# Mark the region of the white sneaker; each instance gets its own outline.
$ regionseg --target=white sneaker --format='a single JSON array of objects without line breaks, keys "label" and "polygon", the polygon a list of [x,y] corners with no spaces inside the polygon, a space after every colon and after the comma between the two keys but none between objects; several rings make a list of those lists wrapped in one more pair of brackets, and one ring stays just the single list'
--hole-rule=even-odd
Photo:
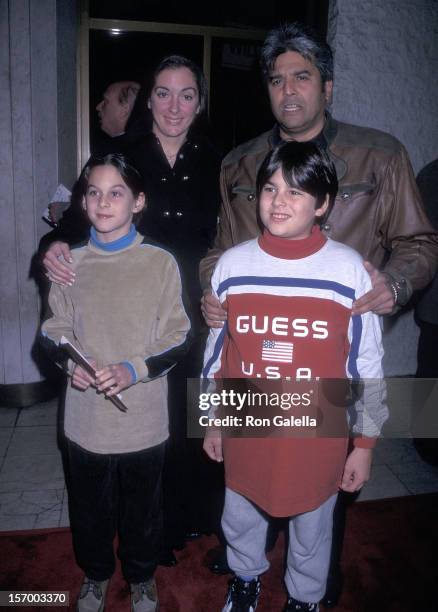
[{"label": "white sneaker", "polygon": [[155,579],[153,578],[141,583],[131,584],[131,612],[157,612],[159,609],[159,604]]},{"label": "white sneaker", "polygon": [[102,581],[95,581],[85,577],[82,584],[76,607],[76,612],[103,612],[105,605],[105,599],[107,588],[109,583],[109,579]]}]

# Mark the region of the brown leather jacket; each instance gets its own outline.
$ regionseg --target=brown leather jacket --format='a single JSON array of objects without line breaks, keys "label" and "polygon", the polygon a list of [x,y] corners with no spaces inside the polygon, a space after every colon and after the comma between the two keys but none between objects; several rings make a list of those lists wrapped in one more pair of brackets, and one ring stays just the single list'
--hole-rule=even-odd
[{"label": "brown leather jacket", "polygon": [[[433,277],[438,263],[438,235],[426,217],[406,150],[397,139],[381,131],[342,123],[327,115],[323,133],[327,143],[327,150],[336,168],[340,188],[335,203],[323,230],[327,236],[351,246],[375,266],[391,275],[396,280],[405,282],[406,289],[404,303],[414,291],[426,286]],[[200,267],[202,288],[207,288],[216,262],[222,252],[231,247],[256,236],[260,233],[257,217],[257,204],[255,190],[255,179],[259,166],[278,138],[276,128],[232,150],[223,160],[221,174],[222,203],[217,236],[213,247],[202,261]]]}]

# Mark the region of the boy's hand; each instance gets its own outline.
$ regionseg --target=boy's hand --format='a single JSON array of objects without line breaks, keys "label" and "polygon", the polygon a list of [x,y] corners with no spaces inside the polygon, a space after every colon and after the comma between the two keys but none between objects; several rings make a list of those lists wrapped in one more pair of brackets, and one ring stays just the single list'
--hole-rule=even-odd
[{"label": "boy's hand", "polygon": [[205,290],[201,302],[201,309],[206,322],[209,327],[222,328],[227,318],[227,312],[223,309],[219,300],[214,296],[212,294],[211,290]]},{"label": "boy's hand", "polygon": [[130,371],[124,364],[118,363],[120,364],[112,364],[104,367],[96,372],[96,385],[98,390],[104,392],[107,397],[112,396],[129,387],[133,384],[132,376]]},{"label": "boy's hand", "polygon": [[343,476],[340,488],[345,491],[350,492],[355,492],[360,490],[369,479],[372,459],[372,449],[359,448],[357,446],[348,456],[345,464]]},{"label": "boy's hand", "polygon": [[[84,391],[91,386],[95,386],[95,380],[91,374],[86,371],[79,365],[75,365],[72,375],[71,384],[74,388]],[[96,363],[94,360],[89,360],[92,366],[95,367]]]},{"label": "boy's hand", "polygon": [[71,253],[68,244],[60,241],[54,241],[45,254],[42,260],[42,264],[46,271],[46,275],[51,281],[64,286],[73,284],[75,279],[75,274],[71,268],[60,261],[61,256],[65,262],[72,263]]},{"label": "boy's hand", "polygon": [[223,462],[222,445],[222,439],[220,431],[216,429],[207,429],[204,439],[203,448],[206,453],[211,460],[218,462]]}]

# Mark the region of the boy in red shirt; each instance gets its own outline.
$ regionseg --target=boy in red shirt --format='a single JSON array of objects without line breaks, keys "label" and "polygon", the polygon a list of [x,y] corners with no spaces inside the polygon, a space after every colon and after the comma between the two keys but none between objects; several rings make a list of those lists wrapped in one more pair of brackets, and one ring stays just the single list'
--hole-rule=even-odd
[{"label": "boy in red shirt", "polygon": [[[211,459],[225,462],[226,494],[222,525],[227,542],[228,563],[235,573],[223,612],[252,612],[256,609],[260,591],[259,575],[268,569],[265,546],[268,516],[289,517],[289,545],[285,580],[288,594],[285,610],[317,611],[325,590],[331,545],[332,515],[339,486],[346,491],[358,491],[369,478],[373,446],[387,415],[381,365],[383,353],[379,318],[372,313],[351,316],[351,304],[370,289],[371,283],[360,256],[351,248],[327,238],[321,233],[318,223],[324,222],[337,194],[336,172],[328,157],[313,143],[288,142],[274,149],[263,162],[257,177],[260,219],[265,229],[263,235],[230,249],[219,260],[212,278],[213,292],[227,308],[227,325],[224,329],[211,328],[205,355],[204,377],[223,378],[310,379],[324,381],[335,379],[367,380],[362,395],[355,403],[352,421],[354,449],[346,458],[348,438],[339,430],[339,437],[308,437],[222,438],[215,428],[207,431],[203,448]],[[345,425],[348,414],[341,414]]]}]

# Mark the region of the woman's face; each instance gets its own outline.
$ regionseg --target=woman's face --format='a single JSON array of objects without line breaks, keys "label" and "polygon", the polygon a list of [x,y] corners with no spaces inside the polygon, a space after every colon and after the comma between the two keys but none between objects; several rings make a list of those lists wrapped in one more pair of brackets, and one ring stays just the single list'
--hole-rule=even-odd
[{"label": "woman's face", "polygon": [[153,116],[153,131],[157,137],[163,136],[169,138],[185,137],[200,108],[199,95],[195,77],[191,71],[185,67],[178,68],[168,68],[159,73],[155,81],[148,104]]}]

